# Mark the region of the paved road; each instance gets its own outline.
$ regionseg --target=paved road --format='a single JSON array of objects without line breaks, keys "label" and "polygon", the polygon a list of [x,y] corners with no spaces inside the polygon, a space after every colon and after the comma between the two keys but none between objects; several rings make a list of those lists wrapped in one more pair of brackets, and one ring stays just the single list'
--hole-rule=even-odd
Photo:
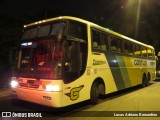
[{"label": "paved road", "polygon": [[[89,105],[88,101],[75,105],[62,109],[55,109],[30,103],[22,101],[20,101],[16,102],[11,100],[12,98],[10,94],[12,92],[8,89],[5,89],[0,91],[0,111],[25,112],[33,112],[38,111],[42,112],[43,116],[49,116],[45,119],[50,119],[54,117],[54,120],[56,119],[63,120],[73,120],[78,119],[76,120],[85,119],[89,120],[92,119],[97,119],[122,120],[132,120],[130,119],[137,120],[142,120],[140,119],[149,120],[160,120],[160,117],[133,117],[133,116],[138,114],[134,112],[137,111],[141,114],[150,114],[151,116],[160,115],[160,81],[153,81],[151,85],[145,88],[141,89],[140,87],[136,87],[112,94],[108,95],[102,100],[100,100],[98,105],[92,106],[94,105]],[[128,116],[130,112],[132,115],[132,117],[114,117],[112,116],[121,115],[125,115],[127,112]]]}]

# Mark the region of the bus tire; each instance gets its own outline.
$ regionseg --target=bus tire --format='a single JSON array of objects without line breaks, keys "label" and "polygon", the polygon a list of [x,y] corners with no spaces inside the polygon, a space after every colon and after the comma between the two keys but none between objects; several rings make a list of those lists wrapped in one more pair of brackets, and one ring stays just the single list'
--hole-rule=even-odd
[{"label": "bus tire", "polygon": [[105,87],[103,83],[102,83],[100,84],[99,85],[99,98],[101,99],[105,99],[106,95],[105,97]]},{"label": "bus tire", "polygon": [[99,95],[98,82],[94,82],[91,88],[90,98],[90,102],[92,105],[96,105],[98,103]]},{"label": "bus tire", "polygon": [[148,72],[147,79],[146,86],[149,86],[151,78],[149,73]]},{"label": "bus tire", "polygon": [[147,79],[145,75],[143,75],[142,80],[142,86],[141,84],[142,88],[146,87]]}]

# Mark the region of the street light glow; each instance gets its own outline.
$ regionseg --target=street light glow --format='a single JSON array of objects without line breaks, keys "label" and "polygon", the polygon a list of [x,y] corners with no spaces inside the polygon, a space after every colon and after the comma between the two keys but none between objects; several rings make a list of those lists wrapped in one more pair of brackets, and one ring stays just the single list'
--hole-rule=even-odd
[{"label": "street light glow", "polygon": [[138,0],[138,6],[136,20],[136,24],[135,37],[137,38],[139,26],[140,16],[141,4],[141,0]]},{"label": "street light glow", "polygon": [[135,20],[133,20],[135,25],[134,32],[135,30],[135,38],[137,38],[139,30],[139,25],[140,21],[141,17],[140,19],[141,13],[141,8],[142,0],[128,0],[126,4],[126,8],[127,8],[126,12],[128,13],[126,13],[127,19],[128,19],[132,17],[133,18],[135,18]]}]

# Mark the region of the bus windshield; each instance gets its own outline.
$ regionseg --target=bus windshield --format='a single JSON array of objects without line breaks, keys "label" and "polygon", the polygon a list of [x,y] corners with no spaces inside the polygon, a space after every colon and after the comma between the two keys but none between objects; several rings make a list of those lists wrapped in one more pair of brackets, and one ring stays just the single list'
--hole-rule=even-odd
[{"label": "bus windshield", "polygon": [[62,58],[62,47],[59,42],[48,40],[42,40],[40,41],[34,42],[30,42],[22,43],[21,46],[21,55],[20,64],[19,69],[20,67],[20,71],[19,75],[21,76],[32,77],[49,78],[52,78],[56,76],[57,75],[52,75],[54,74],[53,70],[54,71],[58,62],[61,62]]},{"label": "bus windshield", "polygon": [[36,38],[34,37],[40,38],[44,37],[57,35],[61,35],[65,34],[66,24],[64,20],[64,22],[58,21],[55,22],[50,24],[38,26],[36,26],[29,28],[25,29],[23,34],[22,36],[22,40],[31,39]]},{"label": "bus windshield", "polygon": [[[22,40],[20,52],[19,57],[18,68],[18,74],[17,72],[18,77],[22,77],[46,79],[62,79],[63,76],[68,83],[68,80],[72,80],[76,79],[67,76],[78,76],[84,72],[86,63],[87,41],[87,26],[84,24],[76,21],[70,20],[63,19],[59,20],[55,20],[55,21],[42,24],[37,24],[29,26],[24,28],[24,32],[22,36]],[[79,58],[84,59],[82,63]],[[62,55],[63,53],[63,57],[62,59]],[[82,68],[83,65],[83,70]]]}]

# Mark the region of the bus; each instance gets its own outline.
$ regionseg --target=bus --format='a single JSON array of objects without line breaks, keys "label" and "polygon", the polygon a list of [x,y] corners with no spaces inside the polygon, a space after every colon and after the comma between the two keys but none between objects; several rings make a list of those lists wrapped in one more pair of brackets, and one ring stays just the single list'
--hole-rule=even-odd
[{"label": "bus", "polygon": [[12,76],[11,85],[14,97],[21,100],[43,105],[57,108],[67,106],[88,100],[93,104],[97,104],[100,96],[138,85],[142,85],[144,87],[148,86],[150,81],[155,79],[156,68],[155,51],[152,46],[142,43],[118,33],[85,20],[79,18],[67,16],[61,16],[63,17],[58,17],[35,22],[24,26],[24,31],[19,46],[17,70]]}]

